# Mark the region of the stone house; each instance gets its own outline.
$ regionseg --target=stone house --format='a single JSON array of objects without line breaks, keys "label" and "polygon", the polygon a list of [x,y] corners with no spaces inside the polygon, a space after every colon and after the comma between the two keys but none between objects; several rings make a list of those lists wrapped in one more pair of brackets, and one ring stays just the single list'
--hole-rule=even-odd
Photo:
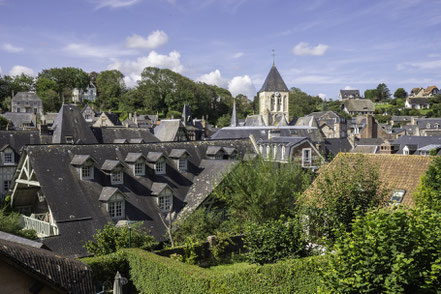
[{"label": "stone house", "polygon": [[43,115],[43,104],[41,99],[36,93],[30,92],[19,92],[12,98],[11,103],[11,112],[17,112],[32,113],[36,115]]}]

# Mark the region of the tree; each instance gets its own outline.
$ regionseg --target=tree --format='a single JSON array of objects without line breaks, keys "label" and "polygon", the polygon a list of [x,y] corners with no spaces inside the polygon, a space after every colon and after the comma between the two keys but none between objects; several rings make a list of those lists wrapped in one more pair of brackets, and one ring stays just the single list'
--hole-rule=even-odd
[{"label": "tree", "polygon": [[440,212],[441,212],[441,156],[436,156],[433,160],[425,174],[422,178],[420,186],[418,187],[418,191],[415,198],[417,205],[429,207]]},{"label": "tree", "polygon": [[296,214],[296,203],[299,196],[310,183],[312,178],[310,172],[304,172],[300,166],[295,164],[279,164],[269,161],[265,161],[263,158],[259,157],[252,161],[242,162],[236,165],[234,169],[227,175],[215,190],[214,194],[216,198],[226,203],[229,208],[229,214],[236,219],[242,224],[247,221],[258,223],[262,223],[272,219],[278,219],[281,215],[292,216]]},{"label": "tree", "polygon": [[324,101],[320,97],[316,96],[311,96],[302,91],[298,88],[292,87],[289,93],[289,108],[290,120],[295,117],[299,117],[307,115],[314,111],[318,111],[322,110],[323,105]]},{"label": "tree", "polygon": [[380,101],[385,100],[390,98],[390,91],[386,85],[387,84],[381,83],[377,86],[377,88],[376,89],[379,96],[378,97]]},{"label": "tree", "polygon": [[124,226],[116,226],[112,223],[105,225],[103,229],[98,229],[96,233],[93,236],[93,240],[85,242],[84,246],[90,254],[98,255],[106,255],[124,248],[129,248],[129,244],[133,248],[141,248],[147,250],[154,248],[157,244],[154,238],[148,234],[148,231],[142,227],[142,221],[131,225],[130,229],[128,225]]},{"label": "tree", "polygon": [[402,88],[399,88],[395,91],[394,96],[396,98],[406,98],[408,95],[406,91]]},{"label": "tree", "polygon": [[439,222],[440,214],[434,210],[424,209],[411,210],[386,208],[368,212],[365,216],[358,216],[353,223],[351,232],[343,232],[342,236],[338,238],[333,249],[333,254],[329,255],[330,261],[324,272],[324,281],[326,290],[332,293],[437,293],[441,286],[441,261],[439,257],[441,252],[441,222]]},{"label": "tree", "polygon": [[231,115],[229,114],[225,114],[217,120],[216,125],[218,128],[222,128],[225,127],[230,126],[231,122]]},{"label": "tree", "polygon": [[19,213],[10,210],[10,207],[6,206],[0,208],[0,231],[1,231],[26,238],[31,239],[36,239],[37,235],[34,230],[24,229],[22,228],[21,217]]},{"label": "tree", "polygon": [[367,89],[366,91],[365,89],[364,96],[365,98],[374,101],[374,102],[379,100],[379,97],[380,95],[377,89]]},{"label": "tree", "polygon": [[126,90],[126,86],[124,80],[124,75],[120,71],[116,70],[107,70],[99,73],[97,77],[95,82],[97,89],[97,101],[96,103],[106,109],[109,108],[114,109],[118,108],[119,100]]},{"label": "tree", "polygon": [[57,68],[45,69],[37,75],[37,85],[40,79],[44,78],[52,81],[56,83],[56,87],[50,89],[55,91],[62,99],[66,98],[70,98],[74,88],[85,89],[89,86],[90,79],[89,75],[80,68],[66,67],[61,68]]},{"label": "tree", "polygon": [[334,232],[342,227],[346,230],[350,232],[352,219],[358,214],[362,214],[371,208],[381,205],[384,201],[387,191],[382,185],[378,173],[378,169],[365,160],[364,156],[360,154],[352,154],[354,155],[339,156],[324,170],[316,180],[311,188],[302,196],[302,208],[309,219],[310,230],[318,236],[328,237],[331,242],[335,237]]}]

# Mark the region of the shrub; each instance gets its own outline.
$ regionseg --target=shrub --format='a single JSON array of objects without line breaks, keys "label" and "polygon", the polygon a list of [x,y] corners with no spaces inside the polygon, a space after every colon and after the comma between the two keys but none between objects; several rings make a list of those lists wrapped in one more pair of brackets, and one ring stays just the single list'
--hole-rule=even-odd
[{"label": "shrub", "polygon": [[418,189],[418,192],[415,196],[416,201],[417,205],[422,206],[429,207],[438,211],[441,211],[441,156],[436,156],[430,165],[429,168],[421,180],[421,183]]},{"label": "shrub", "polygon": [[148,234],[147,230],[144,229],[141,222],[131,225],[131,232],[128,226],[117,227],[112,223],[105,225],[103,229],[98,229],[96,234],[93,235],[93,240],[86,242],[84,245],[88,252],[95,255],[106,255],[117,251],[120,249],[129,247],[129,240],[133,248],[151,249],[157,245],[157,243],[154,238]]},{"label": "shrub", "polygon": [[118,270],[122,276],[127,277],[129,273],[129,269],[128,264],[123,253],[121,252],[116,252],[110,254],[101,256],[89,257],[81,259],[81,261],[89,265],[92,271],[94,281],[103,283],[112,284],[116,273]]},{"label": "shrub", "polygon": [[261,225],[253,223],[248,225],[246,229],[245,247],[248,251],[246,255],[249,262],[258,264],[273,263],[280,259],[298,257],[304,253],[305,243],[301,227],[296,219],[281,217],[281,219],[269,221]]},{"label": "shrub", "polygon": [[337,293],[435,293],[441,286],[441,225],[439,221],[441,214],[432,210],[422,209],[410,211],[399,209],[390,210],[381,209],[369,212],[363,217],[359,215],[354,222],[352,232],[345,232],[336,242],[334,249],[336,253],[331,255],[328,269],[324,271],[325,286],[328,292]]},{"label": "shrub", "polygon": [[4,208],[0,208],[0,231],[1,231],[19,236],[30,239],[36,239],[37,235],[34,230],[26,229],[22,229],[21,217],[19,213],[9,210],[11,209],[7,206],[2,207]]}]

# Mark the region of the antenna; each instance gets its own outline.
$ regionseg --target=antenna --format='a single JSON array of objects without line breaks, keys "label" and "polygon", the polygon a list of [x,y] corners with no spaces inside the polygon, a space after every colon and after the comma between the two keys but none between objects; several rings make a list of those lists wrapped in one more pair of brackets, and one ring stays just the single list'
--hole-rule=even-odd
[{"label": "antenna", "polygon": [[272,50],[273,63],[273,67],[275,64],[275,51],[273,48]]}]

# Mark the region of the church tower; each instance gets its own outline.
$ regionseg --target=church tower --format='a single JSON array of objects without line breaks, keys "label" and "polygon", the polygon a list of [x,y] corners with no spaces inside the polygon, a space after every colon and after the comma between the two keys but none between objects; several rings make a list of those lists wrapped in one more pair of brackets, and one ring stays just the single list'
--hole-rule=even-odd
[{"label": "church tower", "polygon": [[273,64],[270,71],[268,74],[262,87],[258,93],[259,99],[259,113],[263,118],[266,125],[269,126],[277,124],[282,118],[284,115],[288,120],[289,116],[288,105],[289,91],[286,85],[278,71],[274,63]]}]

